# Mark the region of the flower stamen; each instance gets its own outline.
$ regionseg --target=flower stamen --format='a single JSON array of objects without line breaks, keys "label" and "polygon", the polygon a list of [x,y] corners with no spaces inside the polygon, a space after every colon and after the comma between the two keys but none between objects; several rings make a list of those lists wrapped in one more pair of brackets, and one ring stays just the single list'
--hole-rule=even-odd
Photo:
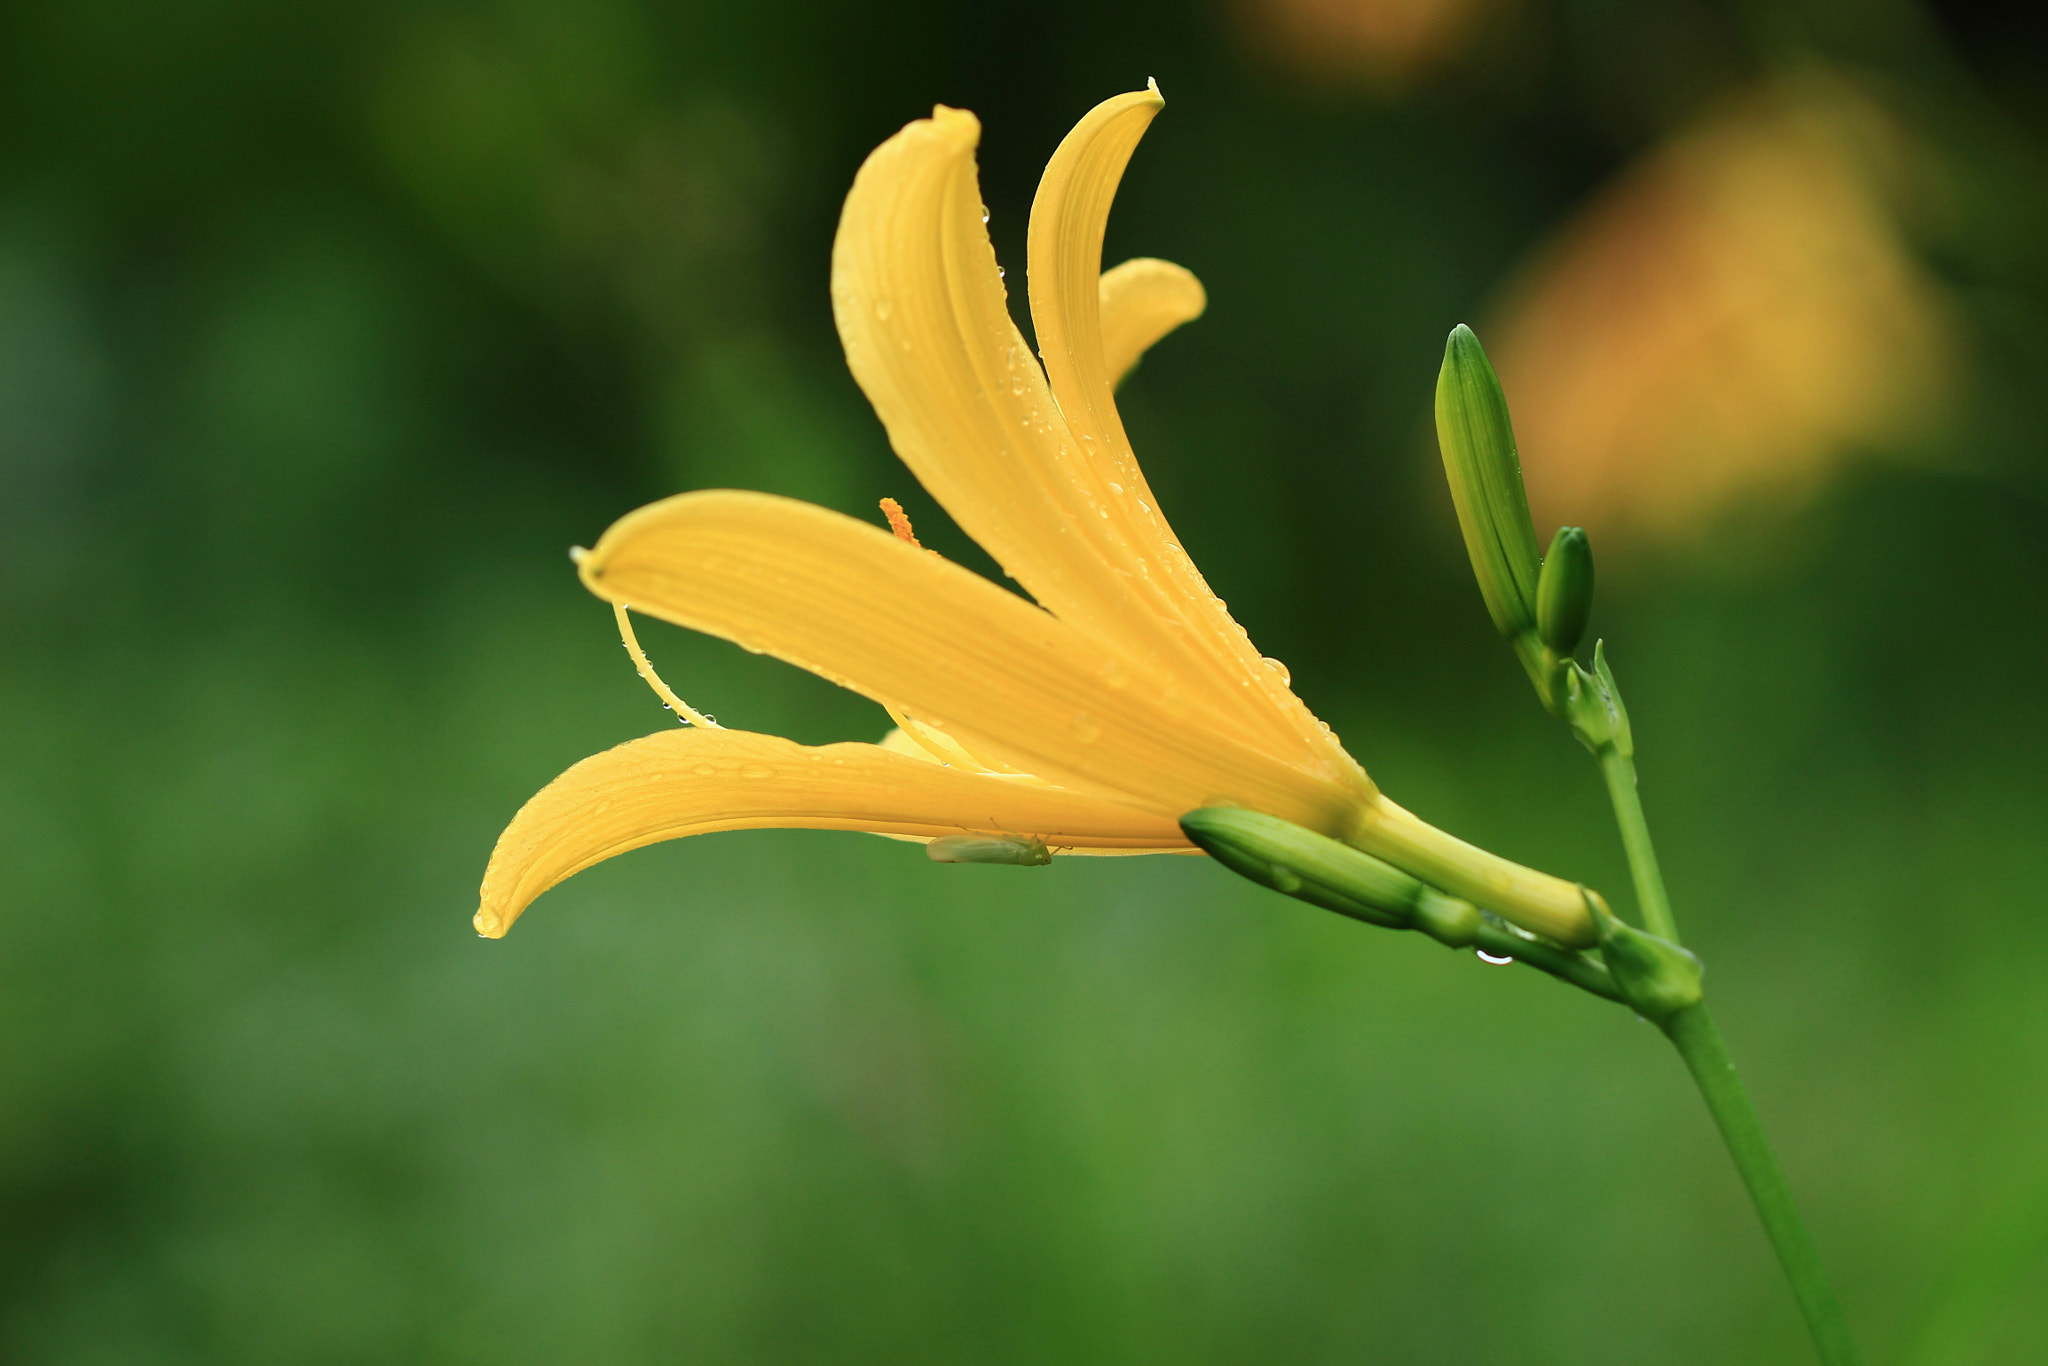
[{"label": "flower stamen", "polygon": [[923,548],[915,535],[909,518],[898,501],[892,497],[883,497],[878,504],[887,519],[891,529],[897,538],[917,548]]},{"label": "flower stamen", "polygon": [[622,640],[640,676],[675,715],[681,724],[716,729],[724,729],[714,719],[693,709],[669,688],[654,669],[638,642],[630,622],[627,605],[618,602],[614,607],[615,617]]}]

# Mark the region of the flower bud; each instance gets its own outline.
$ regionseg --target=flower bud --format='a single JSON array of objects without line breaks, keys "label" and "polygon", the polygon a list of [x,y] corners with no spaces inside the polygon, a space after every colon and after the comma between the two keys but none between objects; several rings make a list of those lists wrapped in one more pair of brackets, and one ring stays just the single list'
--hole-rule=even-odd
[{"label": "flower bud", "polygon": [[1437,894],[1414,877],[1354,848],[1272,816],[1245,809],[1218,806],[1199,808],[1180,817],[1180,824],[1189,839],[1224,866],[1257,883],[1340,914],[1390,928],[1408,928],[1417,903]]},{"label": "flower bud", "polygon": [[1570,657],[1583,639],[1590,616],[1594,584],[1594,570],[1588,538],[1582,528],[1566,527],[1558,531],[1542,564],[1537,588],[1536,615],[1538,633],[1544,645],[1560,656]]},{"label": "flower bud", "polygon": [[1436,392],[1435,415],[1441,453],[1469,556],[1489,613],[1501,634],[1513,641],[1536,629],[1536,589],[1539,572],[1538,549],[1505,398],[1494,371],[1472,330],[1460,323],[1450,334]]}]

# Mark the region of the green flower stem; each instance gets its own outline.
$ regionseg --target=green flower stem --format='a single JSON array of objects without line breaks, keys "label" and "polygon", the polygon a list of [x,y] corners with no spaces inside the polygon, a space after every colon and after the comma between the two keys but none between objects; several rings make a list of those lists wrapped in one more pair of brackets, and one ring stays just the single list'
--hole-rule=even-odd
[{"label": "green flower stem", "polygon": [[[1755,1110],[1704,1003],[1694,1003],[1657,1021],[1689,1069],[1774,1246],[1824,1366],[1856,1366],[1859,1360],[1842,1313]],[[1631,743],[1609,743],[1597,750],[1648,932],[1678,945],[1675,922],[1639,796]]]},{"label": "green flower stem", "polygon": [[1746,1186],[1785,1272],[1825,1366],[1856,1366],[1859,1360],[1843,1315],[1754,1108],[1736,1072],[1723,1041],[1703,1003],[1680,1010],[1661,1025],[1687,1065]]},{"label": "green flower stem", "polygon": [[1620,1002],[1622,996],[1605,965],[1580,953],[1526,937],[1503,924],[1482,923],[1475,932],[1471,946],[1497,958],[1508,957],[1553,976],[1603,999]]},{"label": "green flower stem", "polygon": [[1675,944],[1681,943],[1641,803],[1633,757],[1618,746],[1610,744],[1600,749],[1598,756],[1628,860],[1645,930]]}]

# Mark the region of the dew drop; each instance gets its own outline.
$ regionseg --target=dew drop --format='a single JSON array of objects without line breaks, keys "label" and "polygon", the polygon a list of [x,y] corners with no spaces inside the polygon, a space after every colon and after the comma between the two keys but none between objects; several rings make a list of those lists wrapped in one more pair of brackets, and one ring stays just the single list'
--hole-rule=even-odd
[{"label": "dew drop", "polygon": [[1273,864],[1270,869],[1273,886],[1282,893],[1293,894],[1302,888],[1302,879],[1293,869],[1280,864]]},{"label": "dew drop", "polygon": [[1512,956],[1500,956],[1491,954],[1481,949],[1475,949],[1475,954],[1481,961],[1495,965],[1506,965],[1515,962]]},{"label": "dew drop", "polygon": [[1112,659],[1104,662],[1099,671],[1099,676],[1104,683],[1113,688],[1121,688],[1128,683],[1129,675],[1119,661]]},{"label": "dew drop", "polygon": [[775,771],[770,767],[758,764],[744,765],[740,770],[740,775],[746,779],[758,780],[773,777]]},{"label": "dew drop", "polygon": [[879,321],[887,321],[891,315],[891,304],[887,299],[876,300],[873,309],[874,316]]},{"label": "dew drop", "polygon": [[700,763],[693,766],[692,771],[697,777],[710,777],[715,775],[716,769],[708,763]]},{"label": "dew drop", "polygon": [[981,221],[985,226],[990,220],[990,212],[985,204],[981,210]]},{"label": "dew drop", "polygon": [[1115,482],[1110,482],[1107,487],[1114,493],[1119,495],[1123,494],[1124,490],[1120,484]]},{"label": "dew drop", "polygon": [[1003,267],[998,266],[998,276],[999,280],[1005,278],[1006,273]]},{"label": "dew drop", "polygon": [[1098,721],[1087,712],[1081,711],[1075,713],[1070,723],[1070,728],[1075,738],[1083,743],[1091,743],[1101,735],[1101,727]]},{"label": "dew drop", "polygon": [[1262,662],[1267,668],[1277,674],[1282,684],[1291,685],[1291,672],[1283,662],[1274,657],[1263,657]]}]

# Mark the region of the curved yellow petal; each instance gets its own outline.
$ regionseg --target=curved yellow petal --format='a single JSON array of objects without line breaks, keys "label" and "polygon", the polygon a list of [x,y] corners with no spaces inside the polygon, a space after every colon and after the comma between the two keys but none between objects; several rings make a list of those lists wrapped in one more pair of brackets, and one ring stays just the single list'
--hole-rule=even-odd
[{"label": "curved yellow petal", "polygon": [[527,802],[500,837],[483,880],[475,925],[481,935],[500,938],[535,897],[573,874],[620,853],[660,841],[723,830],[782,827],[844,829],[927,838],[966,833],[1036,836],[1051,848],[1135,852],[1181,852],[1190,847],[1174,820],[1048,787],[966,773],[862,743],[807,747],[782,738],[741,731],[678,729],[632,741],[575,764]]},{"label": "curved yellow petal", "polygon": [[1098,290],[1103,367],[1111,387],[1119,385],[1150,347],[1179,326],[1200,316],[1206,308],[1206,292],[1195,275],[1178,264],[1154,258],[1133,258],[1101,274]]},{"label": "curved yellow petal", "polygon": [[[1283,673],[1267,665],[1182,550],[1140,470],[1117,411],[1103,325],[1101,249],[1112,201],[1129,159],[1163,101],[1155,87],[1105,100],[1086,115],[1054,152],[1034,199],[1028,233],[1030,306],[1053,397],[1089,468],[1084,475],[1106,522],[1134,559],[1148,608],[1175,621],[1190,671],[1237,698],[1292,750],[1342,752],[1332,736],[1294,695]],[[1181,288],[1192,284],[1198,311],[1202,292],[1192,276],[1182,272]]]},{"label": "curved yellow petal", "polygon": [[1323,758],[1321,735],[1305,736],[1274,711],[1264,690],[1208,663],[1214,643],[1194,639],[1177,603],[1182,575],[1158,564],[1156,550],[1133,545],[1115,484],[1075,437],[1008,312],[1004,287],[986,232],[974,161],[980,126],[971,114],[942,107],[885,142],[863,164],[845,204],[833,250],[832,291],[835,317],[851,371],[874,407],[900,457],[958,524],[1046,609],[1179,681],[1189,710],[1262,736],[1267,746],[1300,763]]},{"label": "curved yellow petal", "polygon": [[1064,787],[1113,797],[1168,818],[1220,797],[1328,833],[1344,828],[1374,791],[1354,763],[1291,764],[1229,725],[1218,725],[1189,705],[1179,681],[960,567],[862,522],[801,502],[756,493],[711,491],[680,495],[641,509],[616,522],[579,564],[585,584],[605,599],[782,658],[875,699],[897,713],[935,723],[972,755]]},{"label": "curved yellow petal", "polygon": [[[1045,169],[1032,206],[1028,236],[1028,281],[1032,315],[1049,383],[1071,430],[1093,442],[1112,432],[1121,439],[1123,428],[1110,393],[1114,376],[1108,368],[1101,322],[1101,250],[1111,203],[1132,154],[1163,102],[1155,87],[1107,99],[1090,111],[1062,142]],[[1125,440],[1095,454],[1098,463],[1136,468]]]}]

